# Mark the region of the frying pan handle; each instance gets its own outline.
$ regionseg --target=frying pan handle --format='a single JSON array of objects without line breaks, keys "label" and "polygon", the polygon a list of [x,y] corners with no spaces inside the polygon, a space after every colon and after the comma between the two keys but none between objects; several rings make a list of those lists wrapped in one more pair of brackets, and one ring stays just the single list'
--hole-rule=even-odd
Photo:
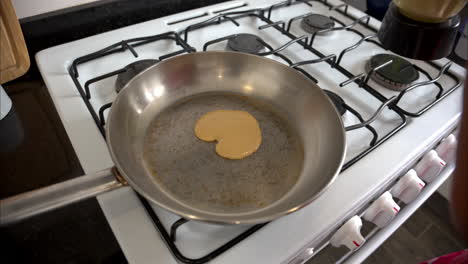
[{"label": "frying pan handle", "polygon": [[123,186],[126,182],[120,178],[113,168],[109,168],[89,175],[82,176],[63,182],[10,197],[0,201],[0,224],[1,226],[15,222],[32,216],[52,210],[83,200]]}]

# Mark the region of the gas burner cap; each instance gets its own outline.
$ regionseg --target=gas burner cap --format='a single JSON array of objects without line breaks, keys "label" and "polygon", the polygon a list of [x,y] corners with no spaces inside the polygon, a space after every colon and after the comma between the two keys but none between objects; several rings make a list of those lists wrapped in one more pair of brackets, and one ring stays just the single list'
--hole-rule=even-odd
[{"label": "gas burner cap", "polygon": [[256,54],[260,52],[265,49],[265,47],[262,43],[261,39],[257,36],[252,34],[238,34],[233,38],[229,39],[227,45],[228,49],[235,51],[253,54]]},{"label": "gas burner cap", "polygon": [[344,106],[345,103],[343,99],[338,95],[328,90],[323,90],[328,96],[331,100],[335,106],[335,107],[342,116],[345,114],[346,110],[346,109]]},{"label": "gas burner cap", "polygon": [[399,91],[403,90],[419,78],[419,73],[415,67],[408,61],[398,56],[390,54],[378,54],[373,56],[372,56],[366,65],[366,70],[370,72],[370,69],[378,66],[390,60],[394,60],[391,64],[384,67],[376,71],[371,77],[374,81],[386,88]]},{"label": "gas burner cap", "polygon": [[125,72],[119,74],[115,83],[115,88],[117,93],[135,76],[139,73],[153,65],[159,62],[159,60],[153,59],[145,59],[147,60],[142,60],[134,62],[124,67],[125,71]]},{"label": "gas burner cap", "polygon": [[312,14],[302,19],[301,23],[301,27],[307,32],[312,34],[320,30],[328,29],[334,27],[335,23],[331,18],[324,15],[316,14]]}]

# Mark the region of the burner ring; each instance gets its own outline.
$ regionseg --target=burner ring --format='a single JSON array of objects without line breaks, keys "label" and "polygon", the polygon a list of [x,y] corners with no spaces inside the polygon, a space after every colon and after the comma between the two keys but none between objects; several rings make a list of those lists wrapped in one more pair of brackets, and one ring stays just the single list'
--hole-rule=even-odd
[{"label": "burner ring", "polygon": [[330,99],[341,116],[343,116],[347,110],[346,109],[344,106],[345,104],[344,100],[338,95],[335,93],[328,90],[323,90],[327,95]]},{"label": "burner ring", "polygon": [[366,64],[366,71],[369,72],[371,68],[374,68],[390,60],[394,60],[391,64],[380,69],[371,75],[371,79],[386,88],[398,91],[402,91],[410,85],[419,78],[419,72],[410,62],[405,59],[395,55],[389,54],[378,54],[371,57],[369,61]]},{"label": "burner ring", "polygon": [[227,47],[229,50],[247,53],[254,54],[260,53],[261,51],[265,49],[265,47],[263,43],[262,45],[262,40],[257,35],[242,33],[244,34],[239,34],[232,38],[228,40]]},{"label": "burner ring", "polygon": [[144,59],[146,60],[142,60],[131,63],[124,67],[125,71],[125,72],[118,74],[115,84],[115,89],[117,93],[135,76],[139,73],[153,65],[159,62],[159,60],[153,59]]},{"label": "burner ring", "polygon": [[335,23],[331,18],[324,15],[316,14],[312,14],[308,16],[307,16],[301,20],[301,27],[307,32],[312,34],[316,32],[321,30],[333,28],[335,24]]}]

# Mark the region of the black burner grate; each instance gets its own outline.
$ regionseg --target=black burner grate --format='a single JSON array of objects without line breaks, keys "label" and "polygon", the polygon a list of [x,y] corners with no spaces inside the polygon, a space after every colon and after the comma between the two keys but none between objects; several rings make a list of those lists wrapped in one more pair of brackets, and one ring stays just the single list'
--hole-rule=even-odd
[{"label": "black burner grate", "polygon": [[104,127],[105,121],[104,116],[104,112],[111,107],[112,103],[105,104],[99,108],[99,116],[92,106],[90,101],[91,97],[90,90],[90,85],[96,82],[127,72],[128,68],[127,67],[104,74],[88,80],[86,81],[83,89],[78,79],[79,78],[78,65],[93,60],[97,59],[119,52],[130,51],[134,57],[138,57],[138,53],[135,51],[134,47],[162,40],[172,40],[176,45],[181,47],[180,50],[167,54],[162,55],[157,59],[161,61],[170,57],[185,53],[195,52],[195,49],[191,47],[185,42],[181,38],[176,32],[168,32],[162,34],[125,40],[90,54],[75,59],[69,69],[69,73],[86,105],[99,129],[102,135],[105,137],[105,132]]}]

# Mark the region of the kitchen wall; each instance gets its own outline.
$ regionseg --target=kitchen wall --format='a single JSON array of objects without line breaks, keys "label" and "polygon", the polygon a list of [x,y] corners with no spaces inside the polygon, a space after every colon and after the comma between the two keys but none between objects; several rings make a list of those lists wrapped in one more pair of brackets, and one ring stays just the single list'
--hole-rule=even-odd
[{"label": "kitchen wall", "polygon": [[78,5],[88,4],[93,2],[104,1],[102,0],[12,0],[17,16],[20,19],[29,17],[49,12],[55,11],[66,8],[80,6]]}]

